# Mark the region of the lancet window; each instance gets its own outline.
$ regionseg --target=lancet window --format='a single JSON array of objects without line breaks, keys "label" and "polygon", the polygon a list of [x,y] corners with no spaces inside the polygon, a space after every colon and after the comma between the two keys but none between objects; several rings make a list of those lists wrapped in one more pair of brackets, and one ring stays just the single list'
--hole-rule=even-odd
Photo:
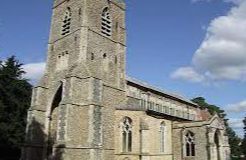
[{"label": "lancet window", "polygon": [[187,156],[195,156],[195,144],[194,133],[190,132],[188,132],[185,136],[185,147],[186,153],[185,151],[186,155]]},{"label": "lancet window", "polygon": [[166,127],[164,122],[162,122],[160,126],[160,152],[164,152],[165,148],[165,133]]},{"label": "lancet window", "polygon": [[123,142],[123,152],[131,152],[132,150],[132,121],[129,117],[125,117],[123,120],[122,132]]}]

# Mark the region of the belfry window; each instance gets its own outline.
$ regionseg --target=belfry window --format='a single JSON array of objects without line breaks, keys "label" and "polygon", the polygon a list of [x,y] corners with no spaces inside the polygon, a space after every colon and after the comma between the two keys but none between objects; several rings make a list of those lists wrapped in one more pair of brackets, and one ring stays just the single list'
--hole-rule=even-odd
[{"label": "belfry window", "polygon": [[165,146],[165,129],[166,127],[164,122],[162,122],[160,126],[160,152],[164,152]]},{"label": "belfry window", "polygon": [[188,132],[185,136],[185,147],[186,153],[185,151],[186,155],[187,156],[195,156],[195,146],[194,133],[190,132]]},{"label": "belfry window", "polygon": [[112,31],[112,22],[110,14],[109,9],[107,6],[105,9],[104,7],[101,17],[101,32],[105,35],[109,37],[110,35],[111,37]]},{"label": "belfry window", "polygon": [[129,117],[125,117],[123,120],[122,134],[123,142],[122,146],[123,148],[123,152],[131,152],[132,150],[132,121]]},{"label": "belfry window", "polygon": [[71,23],[71,9],[68,7],[65,13],[63,21],[62,30],[62,35],[66,35],[70,33]]}]

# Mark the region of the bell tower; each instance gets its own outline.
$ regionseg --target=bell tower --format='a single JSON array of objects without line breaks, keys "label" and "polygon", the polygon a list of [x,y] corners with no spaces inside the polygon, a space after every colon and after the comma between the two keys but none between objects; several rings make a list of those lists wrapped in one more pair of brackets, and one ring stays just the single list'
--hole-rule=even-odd
[{"label": "bell tower", "polygon": [[38,85],[33,91],[32,104],[28,112],[28,122],[26,132],[26,144],[23,150],[23,159],[27,160],[40,159],[59,159],[69,160],[73,159],[90,160],[114,160],[114,117],[115,107],[125,103],[125,63],[126,41],[125,18],[125,4],[123,0],[55,0],[54,2],[49,42],[48,47],[47,63],[45,74]]},{"label": "bell tower", "polygon": [[124,88],[125,58],[126,35],[125,34],[125,5],[123,0],[104,0],[100,1],[90,0],[55,0],[53,10],[50,38],[49,41],[49,48],[47,68],[47,74],[52,74],[67,71],[70,69],[75,69],[81,62],[92,76],[101,79],[110,84],[116,87]]}]

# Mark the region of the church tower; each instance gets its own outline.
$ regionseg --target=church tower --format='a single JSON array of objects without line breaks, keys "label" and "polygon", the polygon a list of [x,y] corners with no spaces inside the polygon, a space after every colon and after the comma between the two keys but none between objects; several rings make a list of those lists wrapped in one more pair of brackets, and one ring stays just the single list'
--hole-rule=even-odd
[{"label": "church tower", "polygon": [[125,13],[125,5],[123,0],[54,0],[53,12],[48,49],[47,62],[45,74],[38,85],[33,91],[32,104],[28,113],[27,136],[22,158],[26,160],[60,159],[67,160],[113,160],[115,147],[114,144],[114,117],[116,105],[124,104],[126,99],[125,88],[125,56],[126,48]]}]

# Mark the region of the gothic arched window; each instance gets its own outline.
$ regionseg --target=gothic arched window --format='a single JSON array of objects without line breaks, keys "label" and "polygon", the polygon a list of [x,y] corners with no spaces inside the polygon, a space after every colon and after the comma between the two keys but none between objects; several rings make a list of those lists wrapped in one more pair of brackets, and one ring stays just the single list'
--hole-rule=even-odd
[{"label": "gothic arched window", "polygon": [[123,152],[131,152],[132,148],[132,121],[129,117],[125,117],[123,120],[122,135],[123,141],[122,146],[123,144],[122,148],[123,146]]},{"label": "gothic arched window", "polygon": [[160,126],[160,152],[164,152],[165,148],[165,131],[166,127],[164,122],[162,122]]},{"label": "gothic arched window", "polygon": [[104,8],[101,16],[102,20],[101,18],[101,31],[104,35],[109,36],[111,36],[112,32],[111,34],[112,30],[112,22],[110,14],[109,9],[107,6],[106,8]]},{"label": "gothic arched window", "polygon": [[70,33],[71,23],[71,17],[72,13],[71,15],[71,9],[68,7],[65,13],[63,21],[62,30],[62,35],[66,35]]},{"label": "gothic arched window", "polygon": [[186,153],[185,151],[186,155],[187,156],[195,156],[195,144],[194,133],[193,133],[189,131],[185,136],[185,147]]}]

